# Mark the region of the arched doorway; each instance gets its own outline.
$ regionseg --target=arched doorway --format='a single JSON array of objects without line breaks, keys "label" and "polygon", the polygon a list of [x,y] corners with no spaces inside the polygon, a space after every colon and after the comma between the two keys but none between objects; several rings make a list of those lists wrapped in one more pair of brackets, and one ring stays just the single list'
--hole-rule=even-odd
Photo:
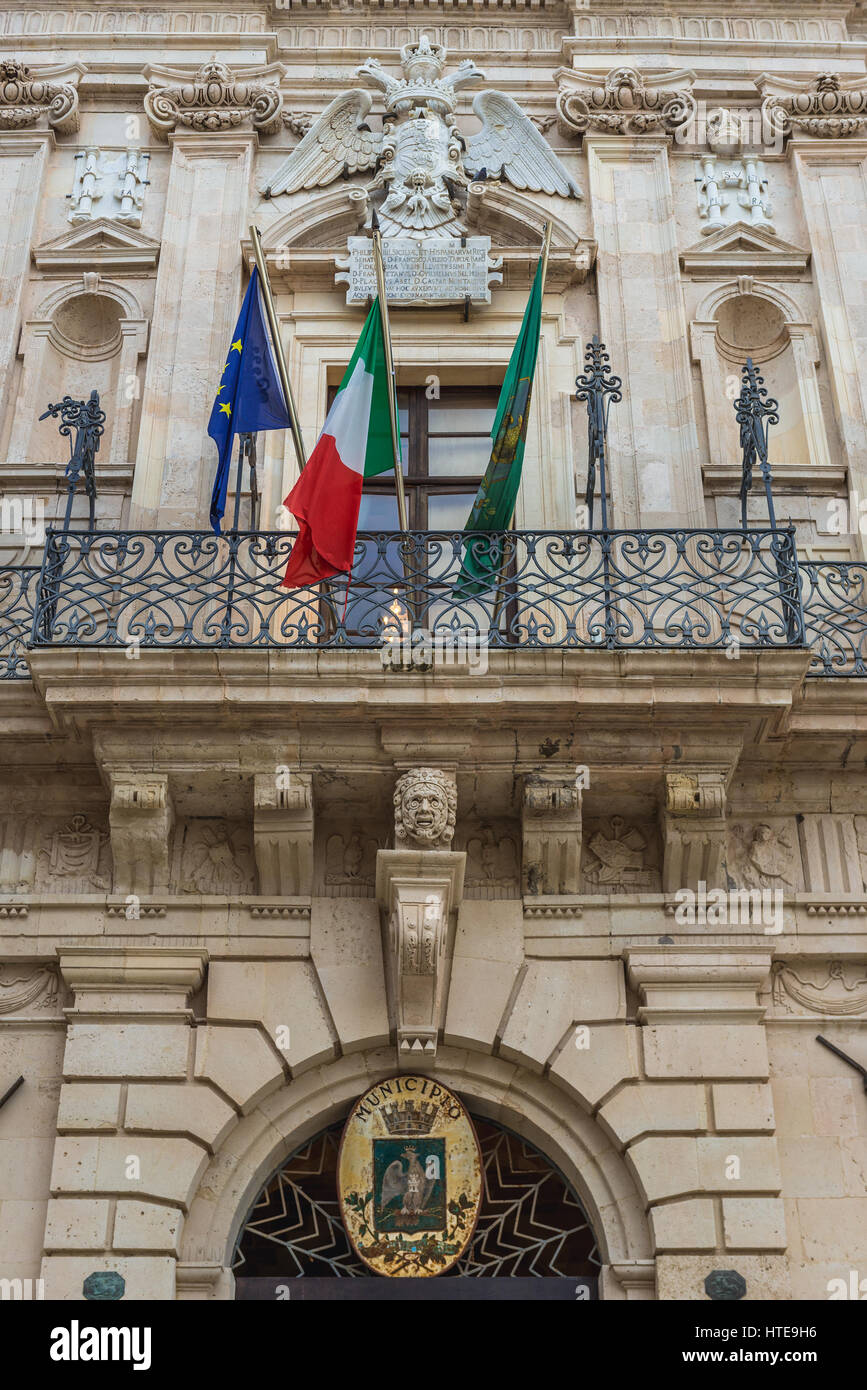
[{"label": "arched doorway", "polygon": [[[523,1297],[596,1298],[601,1261],[594,1231],[579,1198],[560,1171],[536,1147],[495,1121],[473,1114],[483,1164],[483,1199],[474,1238],[456,1264],[438,1279],[519,1280]],[[362,1289],[320,1287],[320,1280],[357,1279],[377,1287],[362,1296],[388,1296],[382,1285],[433,1282],[389,1280],[373,1276],[349,1243],[340,1215],[337,1191],[337,1159],[343,1121],[323,1129],[298,1148],[267,1181],[244,1219],[233,1257],[236,1297],[247,1300],[303,1295],[306,1290],[291,1290],[285,1280],[315,1280],[317,1296],[352,1297]]]}]

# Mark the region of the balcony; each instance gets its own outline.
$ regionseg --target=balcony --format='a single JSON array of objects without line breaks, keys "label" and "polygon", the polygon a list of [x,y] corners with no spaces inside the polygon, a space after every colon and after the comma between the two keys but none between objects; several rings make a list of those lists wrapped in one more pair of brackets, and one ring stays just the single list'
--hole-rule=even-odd
[{"label": "balcony", "polygon": [[[867,677],[867,565],[850,562],[797,563],[792,529],[709,530],[528,531],[496,536],[457,532],[359,533],[351,583],[340,576],[318,590],[286,591],[279,586],[294,539],[286,533],[135,532],[49,531],[41,567],[0,569],[0,678],[28,678],[27,648],[216,649],[377,649],[392,670],[425,669],[432,649],[446,654],[480,649],[722,650],[733,657],[746,650],[810,647],[812,676]],[[475,594],[464,565],[468,556],[488,560],[492,583]]]}]

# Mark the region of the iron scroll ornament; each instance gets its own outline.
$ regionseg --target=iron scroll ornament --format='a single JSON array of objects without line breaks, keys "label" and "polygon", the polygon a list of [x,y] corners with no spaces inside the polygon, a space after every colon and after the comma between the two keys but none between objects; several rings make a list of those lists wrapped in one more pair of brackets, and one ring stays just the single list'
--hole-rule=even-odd
[{"label": "iron scroll ornament", "polygon": [[609,373],[610,357],[604,345],[595,333],[585,352],[584,374],[576,379],[576,400],[586,402],[588,421],[588,468],[585,501],[588,511],[588,530],[593,531],[594,500],[597,469],[599,473],[601,508],[601,530],[608,531],[606,450],[608,421],[611,404],[622,401],[622,379]]}]

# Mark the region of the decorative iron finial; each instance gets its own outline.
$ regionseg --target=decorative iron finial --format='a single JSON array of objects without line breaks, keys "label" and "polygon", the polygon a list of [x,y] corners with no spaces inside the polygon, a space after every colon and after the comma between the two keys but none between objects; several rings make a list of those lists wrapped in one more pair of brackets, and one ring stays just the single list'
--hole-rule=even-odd
[{"label": "decorative iron finial", "polygon": [[[64,529],[68,531],[73,500],[79,478],[83,477],[85,491],[89,499],[90,511],[89,529],[94,530],[96,489],[94,461],[104,429],[105,413],[101,408],[98,392],[93,389],[87,402],[66,396],[58,404],[50,404],[39,420],[60,416],[59,434],[70,439],[70,459],[66,469],[67,499]],[[71,437],[75,430],[74,443]]]},{"label": "decorative iron finial", "polygon": [[594,498],[597,466],[599,471],[603,530],[608,530],[605,464],[608,417],[611,404],[622,401],[622,380],[609,372],[610,359],[604,344],[595,333],[585,352],[584,374],[576,379],[576,400],[586,402],[588,417],[588,474],[585,500],[588,508],[589,530],[593,529]]},{"label": "decorative iron finial", "polygon": [[740,440],[742,451],[742,478],[740,490],[742,529],[747,530],[747,502],[753,479],[753,468],[759,463],[768,504],[771,529],[776,531],[777,527],[772,493],[770,467],[768,457],[768,434],[770,426],[779,423],[778,402],[769,397],[763,378],[754,365],[749,356],[742,372],[742,389],[733,407],[740,427]]}]

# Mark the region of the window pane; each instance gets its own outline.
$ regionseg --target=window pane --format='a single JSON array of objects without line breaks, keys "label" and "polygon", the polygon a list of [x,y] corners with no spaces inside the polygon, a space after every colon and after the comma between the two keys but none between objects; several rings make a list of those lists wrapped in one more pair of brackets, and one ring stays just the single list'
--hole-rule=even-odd
[{"label": "window pane", "polygon": [[496,405],[495,399],[488,404],[474,403],[453,403],[442,399],[438,402],[432,401],[429,406],[429,430],[431,434],[454,433],[490,433],[494,418]]},{"label": "window pane", "polygon": [[409,409],[409,398],[407,393],[399,391],[397,397],[399,427],[402,434],[408,431]]},{"label": "window pane", "polygon": [[364,493],[361,499],[358,528],[359,531],[394,531],[399,529],[397,502],[394,494],[380,493]]},{"label": "window pane", "polygon": [[431,476],[482,476],[487,468],[491,451],[491,439],[487,435],[476,438],[429,438],[429,472]]},{"label": "window pane", "polygon": [[427,529],[434,531],[461,531],[465,528],[475,497],[475,492],[433,495],[428,496],[428,522]]}]

